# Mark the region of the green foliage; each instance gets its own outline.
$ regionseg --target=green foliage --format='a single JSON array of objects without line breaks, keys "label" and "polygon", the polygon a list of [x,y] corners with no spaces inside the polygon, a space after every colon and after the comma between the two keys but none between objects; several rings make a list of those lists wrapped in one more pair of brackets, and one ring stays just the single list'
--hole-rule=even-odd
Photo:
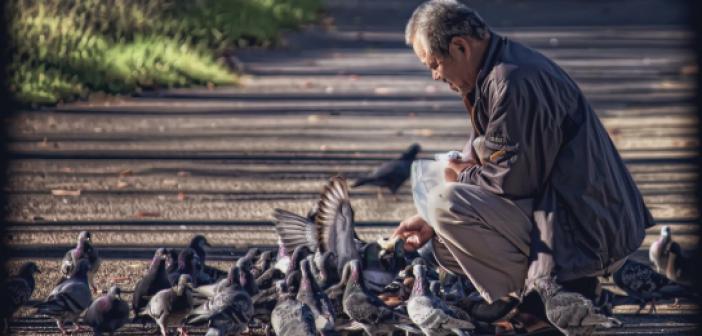
[{"label": "green foliage", "polygon": [[13,64],[11,68],[11,83],[17,97],[21,102],[47,104],[72,100],[84,96],[90,91],[103,91],[111,93],[130,93],[139,88],[170,87],[209,83],[220,85],[236,83],[236,78],[225,65],[215,61],[215,56],[229,49],[250,45],[267,45],[275,42],[281,29],[293,29],[299,25],[317,20],[321,7],[321,0],[10,0],[7,5],[13,17],[9,18],[11,35],[13,39]]}]

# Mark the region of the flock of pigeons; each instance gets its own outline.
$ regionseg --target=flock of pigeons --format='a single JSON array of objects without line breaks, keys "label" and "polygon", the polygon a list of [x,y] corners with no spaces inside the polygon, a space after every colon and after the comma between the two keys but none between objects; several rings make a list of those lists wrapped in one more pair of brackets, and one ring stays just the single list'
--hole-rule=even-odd
[{"label": "flock of pigeons", "polygon": [[[36,313],[54,318],[62,334],[68,333],[63,323],[72,322],[75,332],[88,325],[97,335],[114,332],[130,321],[141,322],[145,327],[153,319],[163,336],[174,326],[181,335],[187,335],[188,326],[207,325],[207,335],[237,335],[257,327],[282,336],[337,335],[344,331],[362,331],[368,335],[389,334],[397,330],[426,335],[467,335],[477,329],[490,328],[490,324],[507,312],[478,311],[485,305],[467,278],[446,272],[437,266],[429,250],[424,248],[412,253],[405,252],[403,240],[397,238],[366,242],[359,238],[354,229],[354,213],[350,202],[348,185],[344,178],[334,176],[326,185],[316,206],[304,217],[278,208],[273,213],[275,228],[279,236],[278,252],[252,248],[225,272],[206,264],[207,238],[199,234],[182,250],[160,248],[155,253],[147,270],[135,286],[131,305],[121,299],[121,289],[113,285],[106,294],[93,300],[92,295],[97,289],[92,282],[100,264],[97,249],[92,245],[90,232],[80,232],[76,247],[67,252],[61,266],[62,279],[43,302],[35,305]],[[673,241],[668,227],[664,227],[660,238],[651,246],[650,257],[657,270],[629,259],[613,276],[615,283],[643,308],[650,302],[654,311],[656,300],[694,295],[688,288],[690,260],[681,253],[680,245]],[[5,282],[0,289],[3,313],[10,315],[29,300],[35,287],[34,276],[39,270],[35,263],[29,262],[21,266],[18,275]],[[414,159],[419,148],[413,146],[401,159],[386,163],[374,172],[377,180],[384,173],[395,174]],[[365,183],[389,187],[398,182],[387,183],[366,179]]]}]

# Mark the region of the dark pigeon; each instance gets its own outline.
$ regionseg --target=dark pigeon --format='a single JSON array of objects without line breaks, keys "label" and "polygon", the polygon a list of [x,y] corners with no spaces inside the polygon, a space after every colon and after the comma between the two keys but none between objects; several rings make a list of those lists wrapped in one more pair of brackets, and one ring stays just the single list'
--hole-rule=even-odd
[{"label": "dark pigeon", "polygon": [[673,282],[664,276],[654,271],[650,266],[631,260],[627,260],[613,275],[613,280],[617,286],[626,292],[628,296],[635,300],[639,303],[639,313],[648,303],[652,303],[650,312],[656,312],[656,300],[689,296],[690,294],[685,288],[678,284]]},{"label": "dark pigeon", "polygon": [[203,273],[207,275],[207,277],[214,281],[222,279],[226,277],[227,273],[221,270],[211,266],[207,265],[206,260],[207,255],[206,254],[205,247],[213,247],[209,242],[204,235],[199,234],[193,237],[190,242],[188,247],[193,249],[197,254],[203,269]]},{"label": "dark pigeon", "polygon": [[315,320],[312,311],[310,307],[296,300],[294,294],[288,291],[289,286],[283,280],[276,282],[276,286],[278,297],[278,301],[271,314],[271,324],[276,335],[281,336],[316,336]]},{"label": "dark pigeon", "polygon": [[179,325],[181,334],[186,331],[182,323],[185,317],[189,315],[193,308],[192,283],[191,275],[183,274],[179,276],[177,284],[171,288],[162,290],[156,293],[150,300],[146,307],[139,313],[140,315],[149,316],[155,320],[161,331],[162,336],[167,336],[168,327],[172,325]]},{"label": "dark pigeon", "polygon": [[324,290],[325,290],[331,286],[337,284],[340,280],[336,257],[333,252],[329,251],[322,253],[318,251],[313,258],[314,269],[316,270],[315,279],[318,285]]},{"label": "dark pigeon", "polygon": [[64,322],[67,321],[71,322],[77,326],[73,331],[81,330],[76,322],[80,315],[88,308],[92,301],[92,295],[88,283],[88,272],[90,268],[90,262],[86,259],[79,259],[68,278],[64,280],[53,289],[45,301],[37,305],[37,314],[47,315],[55,320],[61,333],[65,335]]},{"label": "dark pigeon", "polygon": [[88,278],[88,282],[94,293],[97,293],[97,288],[94,284],[94,277],[98,270],[100,265],[100,259],[96,248],[92,246],[91,237],[91,233],[87,231],[81,231],[78,237],[76,247],[70,250],[65,255],[61,267],[62,280],[63,279],[67,278],[73,271],[79,260],[86,259],[89,263]]},{"label": "dark pigeon", "polygon": [[186,248],[180,252],[178,256],[177,269],[168,275],[168,279],[173,287],[178,283],[181,275],[186,274],[190,276],[194,286],[198,286],[210,284],[215,282],[207,275],[203,271],[202,265],[200,262],[199,258],[194,250],[190,248]]},{"label": "dark pigeon", "polygon": [[[457,313],[449,308],[439,297],[439,293],[432,293],[426,275],[426,267],[423,265],[416,265],[412,267],[415,279],[412,291],[407,305],[407,309],[410,319],[427,335],[435,335],[440,336],[453,334],[460,335],[468,335],[465,331],[474,329],[475,327],[469,320],[465,320],[458,318]],[[436,282],[435,291],[439,292],[440,283]]]},{"label": "dark pigeon", "polygon": [[9,325],[8,320],[17,310],[28,302],[34,292],[35,284],[34,273],[40,273],[38,266],[33,262],[27,262],[22,265],[19,270],[17,275],[9,278],[0,286],[0,302],[4,302],[0,307],[0,316],[4,317],[3,326],[3,334],[5,334]]},{"label": "dark pigeon", "polygon": [[410,176],[412,163],[415,159],[421,148],[418,144],[413,144],[404,152],[400,158],[384,163],[368,175],[357,180],[353,185],[353,188],[364,185],[371,185],[388,188],[394,195],[400,187]]},{"label": "dark pigeon", "polygon": [[369,292],[364,285],[363,274],[360,261],[356,260],[350,260],[350,275],[346,287],[342,302],[343,310],[354,323],[359,325],[364,330],[367,335],[373,335],[391,332],[397,328],[399,324],[404,324],[411,323],[408,317],[403,315],[389,307],[374,294]]},{"label": "dark pigeon", "polygon": [[121,292],[120,288],[116,286],[112,286],[109,290],[107,294],[98,298],[90,305],[85,313],[84,322],[92,328],[96,336],[100,336],[103,333],[111,333],[117,330],[126,324],[129,320],[129,314],[130,310],[128,304],[121,299]]},{"label": "dark pigeon", "polygon": [[132,309],[135,315],[136,316],[149,301],[152,296],[162,289],[166,289],[171,287],[166,270],[166,259],[168,256],[168,251],[163,248],[159,248],[155,253],[148,269],[140,280],[136,284],[132,298]]},{"label": "dark pigeon", "polygon": [[362,262],[364,286],[369,290],[375,293],[381,293],[385,287],[393,281],[399,270],[392,271],[388,269],[382,264],[380,259],[381,247],[377,242],[370,242],[364,246],[361,252],[363,257]]}]

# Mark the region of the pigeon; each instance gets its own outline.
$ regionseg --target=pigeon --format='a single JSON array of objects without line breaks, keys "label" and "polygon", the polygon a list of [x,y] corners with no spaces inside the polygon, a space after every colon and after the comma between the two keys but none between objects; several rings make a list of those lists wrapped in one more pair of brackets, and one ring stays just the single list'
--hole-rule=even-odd
[{"label": "pigeon", "polygon": [[606,328],[619,327],[623,324],[620,321],[612,317],[608,317],[597,312],[591,300],[578,293],[563,290],[552,278],[537,281],[535,288],[543,301],[547,319],[566,336],[591,334],[595,328],[600,327]]},{"label": "pigeon", "polygon": [[333,252],[329,251],[322,253],[318,251],[314,256],[312,265],[316,271],[315,280],[320,287],[325,290],[331,286],[338,283],[340,279],[337,264],[336,257]]},{"label": "pigeon", "polygon": [[179,332],[183,335],[187,335],[186,329],[182,325],[184,318],[189,315],[193,308],[192,285],[192,279],[190,275],[184,274],[180,274],[177,283],[174,287],[162,290],[158,292],[152,297],[147,305],[139,314],[149,316],[155,320],[161,331],[162,336],[167,336],[167,328],[171,325],[176,324],[180,325]]},{"label": "pigeon", "polygon": [[299,246],[306,246],[312,251],[317,251],[319,247],[319,229],[313,219],[303,217],[285,210],[276,208],[273,213],[274,221],[274,225],[286,254],[292,254],[293,250]]},{"label": "pigeon", "polygon": [[294,295],[288,291],[289,287],[284,281],[280,280],[276,282],[276,288],[278,297],[278,301],[271,314],[271,324],[276,335],[281,336],[316,336],[316,332],[315,321],[313,313],[309,306],[296,300]]},{"label": "pigeon", "polygon": [[385,287],[393,281],[399,270],[393,272],[385,268],[385,267],[380,261],[381,246],[376,242],[372,242],[365,245],[361,251],[363,257],[362,262],[364,284],[367,289],[375,293],[381,293]]},{"label": "pigeon", "polygon": [[323,253],[329,251],[333,252],[337,259],[337,269],[341,269],[349,259],[360,259],[359,248],[364,244],[358,237],[354,230],[353,215],[348,192],[348,186],[346,180],[341,177],[333,177],[324,188],[316,208],[316,213],[313,218],[300,216],[284,210],[276,209],[273,214],[275,227],[280,239],[280,243],[286,254],[301,246],[307,247],[310,251]]},{"label": "pigeon", "polygon": [[77,327],[72,331],[77,331],[81,329],[76,323],[79,316],[88,308],[92,301],[92,295],[88,283],[88,275],[91,265],[87,258],[85,259],[78,259],[76,264],[72,268],[72,273],[55,287],[44,302],[37,305],[37,314],[47,315],[56,320],[59,329],[63,335],[67,335],[64,327],[64,321],[70,321]]},{"label": "pigeon", "polygon": [[[421,148],[418,144],[413,144],[404,152],[400,158],[384,163],[366,176],[359,179],[353,184],[353,188],[365,185],[373,185],[382,188],[388,188],[394,196],[401,186],[410,176],[411,166]],[[379,188],[379,197],[382,197],[382,195]]]},{"label": "pigeon", "polygon": [[92,246],[91,239],[91,233],[87,231],[83,231],[79,234],[76,247],[70,250],[65,255],[61,267],[62,280],[66,278],[72,273],[75,266],[79,260],[84,259],[89,261],[88,280],[90,286],[96,294],[98,290],[94,283],[94,277],[98,270],[100,265],[100,259],[97,250]]},{"label": "pigeon", "polygon": [[227,273],[214,267],[208,266],[206,263],[206,254],[205,247],[212,247],[204,235],[198,234],[192,238],[190,242],[188,247],[194,250],[198,257],[203,268],[203,272],[210,278],[216,280],[221,279],[227,276]]},{"label": "pigeon", "polygon": [[255,282],[257,287],[261,290],[270,289],[268,288],[273,288],[274,282],[278,280],[284,279],[285,274],[276,268],[270,268],[262,274],[256,278]]},{"label": "pigeon", "polygon": [[471,321],[458,318],[457,313],[450,309],[437,295],[439,291],[438,282],[434,285],[436,293],[431,293],[429,283],[425,275],[426,271],[426,266],[422,265],[416,265],[412,267],[415,279],[410,297],[407,305],[407,309],[410,319],[427,335],[437,335],[437,336],[454,334],[459,335],[468,335],[464,330],[471,330],[476,328]]},{"label": "pigeon", "polygon": [[322,335],[331,335],[336,334],[334,329],[335,323],[335,314],[331,302],[324,292],[318,287],[311,272],[309,259],[304,259],[301,264],[301,278],[296,300],[307,305],[312,310],[315,321],[316,330]]},{"label": "pigeon", "polygon": [[178,258],[179,252],[175,249],[166,249],[166,270],[167,274],[175,273],[178,267]]},{"label": "pigeon", "polygon": [[239,283],[242,289],[244,290],[251,296],[258,294],[259,290],[255,280],[257,280],[253,276],[250,271],[250,267],[248,268],[244,267],[239,269]]},{"label": "pigeon", "polygon": [[312,254],[311,250],[306,246],[297,246],[293,252],[290,258],[290,262],[286,275],[295,270],[300,270],[300,263],[308,256]]},{"label": "pigeon", "polygon": [[107,294],[96,299],[88,308],[85,314],[83,321],[92,328],[96,336],[99,336],[103,333],[111,333],[117,330],[126,324],[129,320],[129,305],[121,299],[121,292],[120,288],[116,286],[112,286],[109,290]]},{"label": "pigeon", "polygon": [[350,276],[351,270],[351,264],[347,263],[344,267],[342,271],[341,277],[338,283],[329,287],[330,288],[325,289],[325,293],[332,303],[334,310],[337,314],[337,318],[343,314],[343,299],[344,293],[346,289],[346,285]]},{"label": "pigeon", "polygon": [[204,285],[213,283],[212,279],[203,273],[199,258],[194,250],[190,248],[186,248],[180,252],[178,256],[177,269],[168,275],[171,286],[175,286],[178,282],[182,274],[186,274],[190,276],[194,286]]},{"label": "pigeon", "polygon": [[226,289],[231,288],[241,290],[240,275],[240,269],[237,265],[232,265],[229,270],[226,278],[222,279],[215,283],[197,287],[192,291],[197,300],[200,300],[203,296],[207,300],[211,299],[218,293]]},{"label": "pigeon", "polygon": [[652,243],[649,249],[649,259],[655,267],[657,272],[661,273],[665,273],[667,265],[668,257],[672,244],[675,243],[672,239],[671,235],[671,231],[669,226],[665,225],[661,229],[660,235],[658,239]]},{"label": "pigeon", "polygon": [[0,302],[5,303],[0,306],[0,316],[4,317],[3,326],[3,334],[5,334],[9,325],[7,319],[11,318],[14,313],[21,307],[27,303],[33,294],[35,287],[34,273],[41,273],[37,265],[33,262],[27,262],[22,265],[19,270],[17,275],[9,278],[4,281],[0,287]]},{"label": "pigeon", "polygon": [[690,296],[691,294],[687,289],[653,270],[650,266],[628,259],[612,276],[616,285],[627,293],[627,295],[635,300],[639,303],[639,312],[649,303],[651,303],[650,312],[656,312],[656,301],[660,299]]},{"label": "pigeon", "polygon": [[252,274],[257,278],[265,272],[270,269],[272,264],[274,255],[273,256],[273,251],[268,250],[262,252],[254,265],[252,270]]},{"label": "pigeon", "polygon": [[278,251],[275,264],[274,263],[274,268],[278,269],[282,272],[286,274],[289,269],[290,265],[290,253],[287,253],[286,248],[279,237],[277,244],[278,244]]},{"label": "pigeon", "polygon": [[342,269],[345,264],[351,260],[360,260],[360,255],[357,243],[358,239],[354,229],[354,213],[350,201],[347,182],[343,177],[333,177],[325,187],[318,205],[318,213],[316,219],[316,224],[319,229],[320,252],[331,251],[337,256],[337,269]]},{"label": "pigeon", "polygon": [[378,334],[391,332],[401,324],[405,324],[410,323],[409,318],[394,310],[388,306],[375,295],[369,292],[364,286],[363,275],[360,260],[350,260],[349,277],[343,297],[342,305],[344,313],[368,335],[372,336]]},{"label": "pigeon", "polygon": [[192,311],[188,321],[189,324],[196,324],[208,321],[208,330],[206,335],[211,336],[222,336],[231,334],[238,335],[247,329],[247,326],[254,314],[254,309],[253,302],[249,294],[240,287],[237,280],[232,279],[232,285],[222,289],[218,292],[208,301],[196,308]]},{"label": "pigeon", "polygon": [[147,303],[152,296],[162,289],[166,289],[171,287],[166,270],[166,259],[168,256],[168,251],[163,248],[159,248],[155,253],[148,269],[140,280],[136,283],[132,299],[132,307],[135,317]]},{"label": "pigeon", "polygon": [[696,266],[691,257],[684,254],[680,246],[676,242],[672,242],[665,271],[666,276],[677,283],[687,286],[693,286],[693,272],[692,267]]}]

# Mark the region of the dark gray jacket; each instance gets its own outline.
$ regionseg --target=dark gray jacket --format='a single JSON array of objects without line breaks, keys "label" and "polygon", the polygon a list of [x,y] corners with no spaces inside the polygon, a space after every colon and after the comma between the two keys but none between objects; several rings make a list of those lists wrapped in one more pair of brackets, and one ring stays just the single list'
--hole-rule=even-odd
[{"label": "dark gray jacket", "polygon": [[531,289],[533,281],[546,276],[556,276],[557,281],[567,281],[600,271],[637,250],[645,237],[645,229],[655,224],[640,193],[605,129],[575,82],[556,64],[536,51],[493,33],[479,76],[476,88],[469,98],[474,104],[471,114],[472,128],[467,153],[481,164],[463,171],[459,177],[461,182],[478,185],[496,194],[512,199],[533,199],[534,231],[532,235],[532,257],[526,289]]}]

